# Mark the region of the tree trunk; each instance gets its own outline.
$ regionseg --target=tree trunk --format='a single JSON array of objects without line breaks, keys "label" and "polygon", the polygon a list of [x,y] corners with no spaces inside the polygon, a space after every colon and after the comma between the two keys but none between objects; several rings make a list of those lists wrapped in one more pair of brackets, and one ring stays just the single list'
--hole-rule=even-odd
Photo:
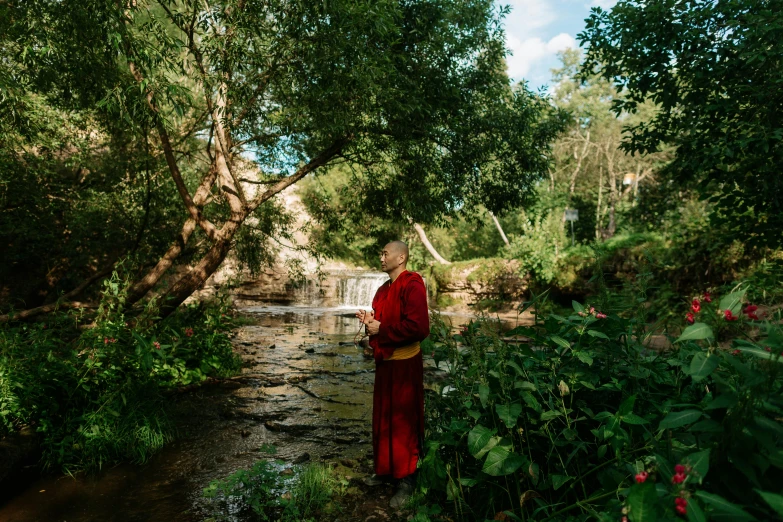
[{"label": "tree trunk", "polygon": [[503,240],[506,245],[509,245],[509,241],[499,221],[495,215],[491,212],[489,212],[489,214],[493,220]]},{"label": "tree trunk", "polygon": [[606,149],[607,169],[609,176],[609,222],[603,234],[603,239],[605,240],[614,236],[616,231],[616,204],[618,199],[617,178],[616,171],[614,167],[614,159],[613,152],[609,152],[610,143],[607,143]]},{"label": "tree trunk", "polygon": [[595,235],[597,241],[601,238],[601,207],[602,199],[603,177],[603,169],[602,165],[599,169],[599,183],[598,198],[596,210],[596,216]]},{"label": "tree trunk", "polygon": [[[140,300],[153,288],[181,254],[190,237],[196,228],[196,221],[192,218],[188,218],[178,236],[158,262],[144,277],[132,286],[126,299],[126,305],[131,306]],[[205,205],[210,194],[210,190],[216,179],[218,171],[214,163],[196,191],[193,200],[199,209]]]},{"label": "tree trunk", "polygon": [[164,318],[168,316],[194,292],[203,286],[206,281],[218,268],[225,259],[231,248],[233,237],[242,224],[242,221],[233,220],[228,222],[220,232],[220,237],[196,266],[174,283],[161,299],[160,317]]},{"label": "tree trunk", "polygon": [[428,239],[425,232],[421,226],[417,223],[413,223],[413,226],[422,242],[429,253],[434,257],[437,262],[441,264],[450,265],[451,263],[441,256],[435,249]]}]

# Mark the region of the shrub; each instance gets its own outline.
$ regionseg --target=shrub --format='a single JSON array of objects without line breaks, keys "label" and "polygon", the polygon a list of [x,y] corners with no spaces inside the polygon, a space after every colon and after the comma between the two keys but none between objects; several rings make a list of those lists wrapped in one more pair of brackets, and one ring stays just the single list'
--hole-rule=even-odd
[{"label": "shrub", "polygon": [[[685,513],[689,520],[773,520],[783,516],[780,485],[783,478],[783,371],[783,331],[778,323],[752,321],[742,311],[742,296],[734,295],[715,301],[724,309],[736,309],[740,318],[727,326],[745,335],[734,339],[730,348],[715,343],[713,335],[697,323],[683,330],[672,350],[659,352],[646,348],[647,327],[642,312],[630,307],[608,314],[574,301],[572,314],[540,317],[535,326],[517,328],[501,337],[489,323],[475,321],[456,336],[436,317],[424,351],[433,351],[437,362],[449,371],[440,393],[428,397],[426,454],[421,463],[423,488],[461,520],[592,520],[644,522],[655,520],[676,520]],[[508,336],[522,336],[523,342],[509,342]]]},{"label": "shrub", "polygon": [[163,389],[202,381],[209,376],[225,376],[238,370],[239,364],[227,335],[231,324],[226,314],[228,304],[223,300],[184,308],[163,321],[157,321],[154,302],[135,317],[127,316],[123,306],[126,284],[116,273],[105,284],[100,304],[93,318],[72,311],[55,313],[38,323],[9,323],[0,328],[0,428],[7,433],[25,424],[33,425],[41,436],[43,468],[60,468],[67,472],[99,469],[106,464],[124,460],[143,463],[171,437],[172,431],[166,419]]},{"label": "shrub", "polygon": [[337,496],[343,494],[348,482],[343,478],[339,478],[331,467],[320,463],[313,463],[302,467],[298,466],[293,468],[293,474],[287,478],[281,475],[280,471],[285,463],[260,460],[247,470],[238,470],[225,478],[214,481],[203,491],[203,496],[212,502],[213,515],[217,520],[232,519],[241,514],[259,520],[272,520],[304,522],[322,520],[319,516],[329,512],[329,503]]}]

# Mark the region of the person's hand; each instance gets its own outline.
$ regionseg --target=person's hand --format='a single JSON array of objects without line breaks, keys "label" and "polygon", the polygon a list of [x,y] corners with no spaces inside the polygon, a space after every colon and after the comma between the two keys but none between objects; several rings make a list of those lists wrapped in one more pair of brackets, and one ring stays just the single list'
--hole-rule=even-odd
[{"label": "person's hand", "polygon": [[356,312],[355,316],[360,319],[361,322],[366,325],[370,321],[374,320],[374,313],[371,309],[368,313],[368,311],[361,310],[357,312]]},{"label": "person's hand", "polygon": [[369,336],[370,335],[377,335],[379,332],[379,328],[381,324],[380,322],[374,319],[374,317],[370,319],[370,321],[366,323],[366,330]]}]

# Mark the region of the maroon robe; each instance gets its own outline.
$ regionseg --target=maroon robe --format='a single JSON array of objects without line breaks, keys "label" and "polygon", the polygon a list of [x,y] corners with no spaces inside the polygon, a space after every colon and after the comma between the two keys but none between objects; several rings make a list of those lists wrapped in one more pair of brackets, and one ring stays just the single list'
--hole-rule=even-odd
[{"label": "maroon robe", "polygon": [[373,448],[376,475],[391,475],[395,478],[403,478],[415,472],[424,434],[424,412],[423,361],[421,352],[409,359],[384,361],[392,355],[395,348],[404,347],[423,340],[429,335],[429,319],[426,290],[423,280],[418,273],[403,271],[393,283],[387,282],[378,289],[372,304],[376,318],[381,324],[377,335],[370,336],[370,342],[376,362],[375,380],[373,402]]}]

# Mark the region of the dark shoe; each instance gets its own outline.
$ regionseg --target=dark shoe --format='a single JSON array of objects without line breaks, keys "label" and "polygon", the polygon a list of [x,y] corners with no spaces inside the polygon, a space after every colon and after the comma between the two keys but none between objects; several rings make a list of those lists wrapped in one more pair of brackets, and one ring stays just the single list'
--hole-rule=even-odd
[{"label": "dark shoe", "polygon": [[405,506],[413,493],[414,487],[413,481],[411,477],[407,477],[399,482],[396,493],[391,499],[389,504],[392,509],[398,510]]},{"label": "dark shoe", "polygon": [[387,475],[380,476],[373,474],[374,475],[363,477],[362,481],[366,486],[374,487],[392,483],[391,482],[391,478]]}]

